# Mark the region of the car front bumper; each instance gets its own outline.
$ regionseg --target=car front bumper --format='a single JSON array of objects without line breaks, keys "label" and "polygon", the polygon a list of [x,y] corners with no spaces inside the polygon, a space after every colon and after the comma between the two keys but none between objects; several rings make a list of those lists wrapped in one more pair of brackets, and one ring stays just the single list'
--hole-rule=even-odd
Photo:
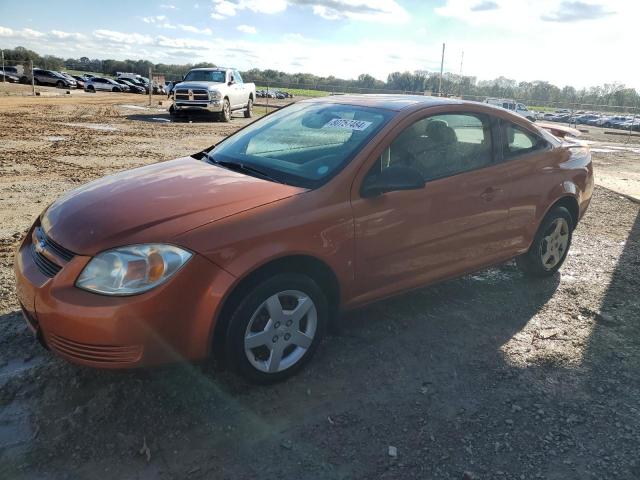
[{"label": "car front bumper", "polygon": [[117,369],[148,366],[179,361],[193,361],[205,358],[209,355],[217,312],[224,296],[234,282],[234,277],[196,253],[187,264],[167,282],[143,294],[125,297],[118,297],[95,294],[75,287],[75,281],[91,257],[76,255],[54,275],[44,273],[37,260],[32,238],[34,226],[16,252],[14,265],[17,295],[26,321],[32,332],[55,353],[71,362],[92,367]]}]

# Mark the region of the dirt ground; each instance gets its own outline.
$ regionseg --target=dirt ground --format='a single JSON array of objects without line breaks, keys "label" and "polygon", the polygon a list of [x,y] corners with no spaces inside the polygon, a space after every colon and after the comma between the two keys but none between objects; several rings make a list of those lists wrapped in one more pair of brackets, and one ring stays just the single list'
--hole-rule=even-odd
[{"label": "dirt ground", "polygon": [[[636,479],[640,472],[640,204],[599,186],[587,215],[577,229],[569,258],[557,276],[537,282],[524,278],[511,263],[385,301],[343,316],[340,330],[329,336],[305,371],[283,384],[256,388],[208,365],[184,365],[133,372],[104,372],[70,365],[43,350],[31,337],[17,308],[12,270],[13,250],[26,228],[50,201],[81,183],[118,170],[182,156],[211,145],[248,121],[237,117],[230,125],[200,121],[171,123],[165,111],[144,109],[145,99],[132,95],[104,94],[33,98],[3,95],[0,88],[0,478],[229,479],[461,479]],[[592,143],[597,182],[631,196],[640,183],[640,146],[600,132],[589,132],[584,138]]]}]

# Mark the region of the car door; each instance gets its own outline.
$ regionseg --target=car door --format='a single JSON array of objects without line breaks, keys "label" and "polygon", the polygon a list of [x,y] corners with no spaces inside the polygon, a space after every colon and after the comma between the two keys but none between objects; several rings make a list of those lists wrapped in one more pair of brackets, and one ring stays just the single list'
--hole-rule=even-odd
[{"label": "car door", "polygon": [[[500,138],[502,163],[511,184],[508,219],[505,230],[508,246],[512,255],[519,253],[528,247],[537,228],[537,220],[541,213],[539,209],[541,201],[551,186],[562,182],[562,177],[556,167],[561,161],[562,149],[554,149],[547,140],[532,130],[505,119],[500,119]],[[553,179],[554,171],[558,179]]]},{"label": "car door", "polygon": [[234,82],[230,88],[232,93],[233,101],[232,99],[233,108],[239,108],[243,107],[246,103],[244,92],[244,87],[243,80],[238,71],[234,70],[232,73],[234,78]]},{"label": "car door", "polygon": [[[355,223],[356,303],[470,271],[502,258],[505,244],[503,232],[508,214],[509,181],[504,174],[504,165],[497,161],[496,120],[485,114],[472,111],[429,115],[407,125],[373,158],[360,179],[356,179],[352,192],[352,205]],[[367,179],[393,164],[405,164],[417,169],[426,182],[424,188],[404,191],[392,191],[370,198],[363,198],[361,190]]]}]

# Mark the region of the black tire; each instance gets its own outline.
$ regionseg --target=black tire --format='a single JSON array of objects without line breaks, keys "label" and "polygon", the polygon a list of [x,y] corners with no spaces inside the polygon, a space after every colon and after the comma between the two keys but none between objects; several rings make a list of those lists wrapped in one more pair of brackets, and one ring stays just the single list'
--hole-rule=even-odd
[{"label": "black tire", "polygon": [[64,88],[65,86],[64,82],[62,81],[57,81],[56,83],[56,87],[59,88]]},{"label": "black tire", "polygon": [[228,98],[225,98],[223,102],[223,107],[222,111],[219,116],[220,120],[227,123],[231,121],[231,110],[230,103]]},{"label": "black tire", "polygon": [[[526,275],[534,277],[546,277],[554,275],[562,265],[565,260],[571,245],[573,229],[575,228],[575,221],[570,213],[565,207],[557,206],[550,211],[545,217],[542,222],[527,253],[516,257],[516,264]],[[566,220],[568,240],[566,247],[561,252],[559,260],[551,266],[545,265],[543,259],[547,249],[549,248],[545,239],[556,226],[556,221],[560,219]]]},{"label": "black tire", "polygon": [[245,108],[244,114],[244,118],[252,118],[253,116],[253,102],[252,98],[249,98],[246,109]]},{"label": "black tire", "polygon": [[95,88],[92,86],[88,86],[87,89],[86,89],[88,93],[95,93]]},{"label": "black tire", "polygon": [[[226,360],[230,368],[252,383],[267,384],[278,382],[290,377],[299,371],[311,358],[321,342],[327,327],[329,311],[327,299],[322,290],[315,281],[306,275],[287,273],[270,277],[259,284],[248,293],[238,304],[230,318],[227,330],[224,347]],[[261,304],[274,295],[288,290],[296,290],[302,292],[312,300],[316,310],[316,330],[312,342],[297,362],[279,372],[269,373],[259,370],[249,360],[245,351],[245,335],[252,317],[259,308]]]},{"label": "black tire", "polygon": [[35,85],[39,85],[41,84],[39,80],[36,78],[35,77],[33,81]]}]

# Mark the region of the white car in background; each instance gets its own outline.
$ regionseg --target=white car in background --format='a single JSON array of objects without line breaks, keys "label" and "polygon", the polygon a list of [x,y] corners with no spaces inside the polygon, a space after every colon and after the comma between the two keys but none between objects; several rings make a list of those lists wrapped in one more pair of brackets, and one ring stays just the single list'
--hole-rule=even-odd
[{"label": "white car in background", "polygon": [[511,111],[533,122],[536,118],[536,113],[528,109],[526,105],[519,103],[512,99],[488,98],[484,101],[486,103],[506,109]]},{"label": "white car in background", "polygon": [[124,90],[124,87],[111,79],[99,77],[92,77],[87,80],[84,87],[85,91],[93,93],[100,90],[102,91],[121,92]]}]

